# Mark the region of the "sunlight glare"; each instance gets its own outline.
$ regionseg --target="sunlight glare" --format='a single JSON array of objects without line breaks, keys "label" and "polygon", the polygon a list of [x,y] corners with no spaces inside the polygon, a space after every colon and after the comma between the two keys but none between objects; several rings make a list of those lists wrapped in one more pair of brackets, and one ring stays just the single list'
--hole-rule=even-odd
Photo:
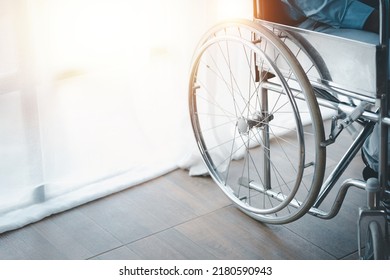
[{"label": "sunlight glare", "polygon": [[218,19],[221,20],[235,18],[246,18],[250,19],[252,14],[252,1],[248,0],[218,0]]}]

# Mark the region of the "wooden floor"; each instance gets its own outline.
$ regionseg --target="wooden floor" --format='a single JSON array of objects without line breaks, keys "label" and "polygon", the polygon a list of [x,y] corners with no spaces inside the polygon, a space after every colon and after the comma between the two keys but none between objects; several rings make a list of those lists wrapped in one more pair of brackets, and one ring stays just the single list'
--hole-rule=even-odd
[{"label": "wooden floor", "polygon": [[[365,194],[361,191],[353,189],[349,192],[339,214],[333,220],[323,220],[307,215],[295,222],[284,225],[266,225],[255,221],[236,209],[213,182],[209,177],[189,177],[185,170],[177,170],[164,176],[127,190],[54,216],[20,229],[0,235],[0,259],[147,259],[269,259],[357,259],[357,220],[358,206],[365,202]],[[353,162],[341,180],[352,177],[361,179],[362,162],[358,156]],[[343,147],[331,146],[328,150],[328,172],[330,171]],[[324,205],[325,209],[332,201],[333,193]],[[339,141],[344,145],[349,141]]]}]

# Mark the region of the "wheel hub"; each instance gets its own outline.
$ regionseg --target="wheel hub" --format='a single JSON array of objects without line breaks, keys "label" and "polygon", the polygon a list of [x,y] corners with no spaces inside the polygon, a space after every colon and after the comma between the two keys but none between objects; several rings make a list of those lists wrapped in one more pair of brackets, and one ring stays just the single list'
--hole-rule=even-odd
[{"label": "wheel hub", "polygon": [[265,115],[259,112],[248,118],[242,117],[238,118],[236,125],[240,134],[247,134],[254,128],[264,128],[272,119],[273,121],[273,115]]}]

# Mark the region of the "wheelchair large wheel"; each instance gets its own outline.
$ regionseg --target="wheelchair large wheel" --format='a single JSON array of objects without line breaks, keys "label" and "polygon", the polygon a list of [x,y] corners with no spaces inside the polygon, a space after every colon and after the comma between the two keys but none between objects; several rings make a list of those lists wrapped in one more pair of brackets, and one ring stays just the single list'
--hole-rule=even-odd
[{"label": "wheelchair large wheel", "polygon": [[287,223],[301,217],[313,204],[318,194],[323,180],[325,165],[325,149],[321,144],[324,140],[324,130],[321,114],[312,88],[305,73],[294,55],[276,35],[266,28],[251,21],[238,21],[221,24],[210,30],[200,45],[195,56],[190,77],[189,101],[191,120],[196,140],[203,159],[212,178],[230,199],[242,210],[259,221],[271,223]]}]

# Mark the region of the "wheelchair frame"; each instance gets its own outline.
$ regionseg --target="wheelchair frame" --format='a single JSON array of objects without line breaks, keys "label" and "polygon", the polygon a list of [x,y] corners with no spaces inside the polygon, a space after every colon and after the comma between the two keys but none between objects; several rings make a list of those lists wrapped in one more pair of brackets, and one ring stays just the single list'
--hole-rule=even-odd
[{"label": "wheelchair frame", "polygon": [[[388,258],[388,225],[390,221],[390,200],[388,153],[388,134],[390,101],[388,80],[389,74],[389,0],[380,0],[380,31],[378,44],[367,44],[312,31],[302,29],[285,24],[278,19],[272,20],[264,13],[268,0],[253,0],[253,23],[247,22],[225,23],[212,29],[199,45],[194,61],[191,75],[189,96],[191,119],[196,139],[203,159],[212,177],[233,202],[248,215],[260,221],[279,224],[292,221],[307,213],[322,219],[330,219],[336,216],[350,187],[355,187],[367,191],[367,205],[360,207],[358,221],[358,250],[360,258]],[[210,141],[206,135],[210,124],[206,117],[202,117],[201,102],[205,97],[198,93],[199,88],[213,88],[202,83],[202,65],[207,64],[205,69],[210,70],[215,63],[214,59],[207,58],[209,49],[214,48],[213,52],[220,51],[230,69],[232,65],[228,56],[233,48],[228,45],[228,41],[238,45],[245,50],[243,57],[256,62],[247,62],[248,66],[255,69],[256,79],[250,75],[251,83],[259,86],[249,86],[250,98],[255,94],[259,96],[254,107],[262,107],[249,114],[234,117],[233,126],[234,131],[233,144],[229,144],[230,158],[219,163],[208,143],[215,140],[221,146],[228,142],[224,139],[219,139],[222,130],[217,129]],[[295,117],[296,131],[295,135],[299,157],[296,165],[291,162],[296,173],[294,183],[284,183],[290,187],[284,189],[279,185],[274,192],[271,184],[283,177],[279,173],[276,180],[269,175],[274,164],[270,156],[271,151],[270,126],[278,112],[272,113],[269,91],[278,92],[286,98]],[[377,123],[379,127],[380,137],[379,147],[380,151],[378,178],[370,179],[366,182],[356,179],[349,179],[343,182],[329,212],[321,211],[319,207],[361,148]],[[361,77],[347,85],[343,85],[344,77],[338,80],[333,78],[331,66],[335,63],[326,58],[325,49],[321,49],[321,40],[331,40],[333,45],[347,48],[347,56],[354,49],[356,53],[369,52],[364,63],[369,64],[368,71],[374,67],[376,73],[362,73],[371,81],[356,85],[357,81],[362,81]],[[324,180],[325,157],[326,147],[334,143],[342,130],[349,127],[354,122],[361,124],[363,128],[329,176]],[[305,151],[306,140],[302,122],[302,110],[295,100],[306,101],[314,132],[314,145],[316,154],[312,162],[306,160]],[[244,175],[244,169],[249,171],[250,160],[254,166],[259,163],[247,151],[254,149],[253,140],[262,148],[263,163],[261,168],[264,172],[255,176],[261,177],[261,186],[256,185],[253,178]],[[237,153],[241,148],[235,148],[236,138],[240,138],[244,143],[245,154],[241,157],[248,158],[243,164],[241,175],[229,175],[233,161],[238,161]],[[333,116],[330,134],[326,139],[322,132],[323,128],[321,113],[314,107],[335,109],[339,114]],[[233,97],[239,91],[236,78],[230,77],[230,94],[233,98],[235,110],[249,111],[248,107],[253,106],[245,103],[244,109],[239,108],[241,103]],[[313,178],[301,201],[297,197],[309,166],[314,166]],[[254,194],[253,200],[263,194],[263,206],[257,206],[248,195],[240,194],[242,186]],[[298,55],[303,52],[305,60],[310,61],[311,69],[303,71]],[[225,72],[216,67],[213,74],[220,80],[222,75],[233,76],[233,70]],[[231,177],[238,177],[238,187],[231,188]],[[225,31],[238,25],[239,33],[229,34]],[[243,40],[243,34],[248,30],[251,34],[251,40]],[[272,198],[280,204],[269,203]],[[219,127],[225,124],[214,125],[214,119],[211,126]],[[291,54],[298,52],[296,60]],[[212,107],[216,103],[213,96]],[[298,209],[296,213],[289,209]],[[275,82],[275,76],[280,83]],[[288,70],[281,69],[287,66]]]}]

